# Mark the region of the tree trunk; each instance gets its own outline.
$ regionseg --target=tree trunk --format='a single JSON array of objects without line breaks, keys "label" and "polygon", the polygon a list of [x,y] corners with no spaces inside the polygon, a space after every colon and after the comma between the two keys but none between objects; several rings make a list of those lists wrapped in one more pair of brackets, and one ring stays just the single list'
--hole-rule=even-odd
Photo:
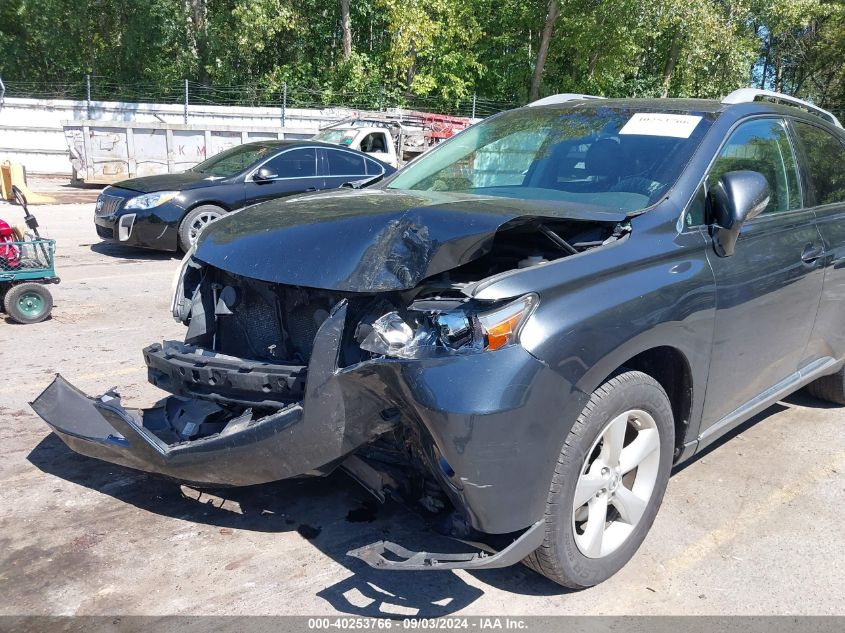
[{"label": "tree trunk", "polygon": [[549,0],[548,11],[542,33],[535,66],[530,88],[529,97],[529,101],[533,101],[539,99],[539,91],[545,64],[555,24],[560,12],[559,0]]},{"label": "tree trunk", "polygon": [[680,29],[675,31],[670,49],[670,53],[664,71],[663,79],[662,96],[665,99],[668,95],[672,78],[676,67],[680,51],[681,35]]},{"label": "tree trunk", "polygon": [[763,67],[762,69],[760,82],[759,89],[765,89],[766,85],[766,81],[769,70],[771,52],[772,46],[770,34],[766,36],[766,49]]},{"label": "tree trunk", "polygon": [[349,13],[350,0],[340,0],[341,12],[342,37],[343,43],[343,56],[346,61],[351,57],[352,51],[352,36],[350,22],[350,11]]},{"label": "tree trunk", "polygon": [[599,59],[599,49],[594,49],[590,55],[589,60],[588,67],[587,78],[591,80],[593,78],[598,59]]},{"label": "tree trunk", "polygon": [[190,12],[190,18],[193,28],[193,33],[190,34],[194,42],[195,53],[197,58],[198,74],[198,79],[200,83],[207,84],[209,79],[207,70],[208,60],[208,36],[207,13],[207,0],[186,0],[188,8]]}]

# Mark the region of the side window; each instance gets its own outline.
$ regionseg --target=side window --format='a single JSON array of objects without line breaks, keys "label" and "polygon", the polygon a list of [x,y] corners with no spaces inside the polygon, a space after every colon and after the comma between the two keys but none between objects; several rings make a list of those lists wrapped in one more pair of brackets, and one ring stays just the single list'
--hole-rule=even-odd
[{"label": "side window", "polygon": [[384,168],[378,163],[369,159],[365,159],[366,165],[367,175],[378,175],[384,173]]},{"label": "side window", "polygon": [[684,217],[684,224],[688,227],[702,225],[706,223],[706,199],[705,188],[701,184],[687,208]]},{"label": "side window", "polygon": [[384,133],[380,132],[372,132],[365,137],[361,142],[361,151],[368,153],[384,153],[388,151],[386,138]]},{"label": "side window", "polygon": [[312,177],[317,175],[316,166],[316,150],[312,148],[304,148],[302,149],[296,149],[285,152],[277,156],[266,163],[264,167],[274,174],[281,178]]},{"label": "side window", "polygon": [[775,119],[759,119],[740,125],[733,133],[715,161],[708,177],[708,185],[711,189],[716,186],[722,174],[730,171],[745,170],[755,171],[764,175],[768,182],[771,194],[771,200],[764,213],[776,213],[799,208],[801,204],[796,161],[783,122]]},{"label": "side window", "polygon": [[815,194],[815,204],[820,205],[845,201],[845,173],[841,170],[845,162],[845,150],[840,140],[828,132],[816,126],[795,121],[794,128],[806,160],[810,186]]},{"label": "side window", "polygon": [[357,155],[347,151],[338,151],[326,149],[326,154],[328,159],[329,173],[332,176],[362,176],[366,175],[365,160],[362,156]]}]

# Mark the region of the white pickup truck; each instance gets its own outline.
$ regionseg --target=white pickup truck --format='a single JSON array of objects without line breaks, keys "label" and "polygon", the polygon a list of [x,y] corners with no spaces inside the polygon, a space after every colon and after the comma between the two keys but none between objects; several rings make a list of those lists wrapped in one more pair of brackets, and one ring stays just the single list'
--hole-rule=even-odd
[{"label": "white pickup truck", "polygon": [[363,152],[395,167],[399,167],[470,124],[470,120],[466,118],[432,114],[414,113],[401,119],[385,116],[363,117],[348,119],[326,127],[316,134],[312,139],[345,146]]},{"label": "white pickup truck", "polygon": [[330,127],[320,131],[312,139],[335,144],[342,145],[365,153],[395,167],[399,166],[397,150],[398,141],[387,127],[345,125],[341,127]]}]

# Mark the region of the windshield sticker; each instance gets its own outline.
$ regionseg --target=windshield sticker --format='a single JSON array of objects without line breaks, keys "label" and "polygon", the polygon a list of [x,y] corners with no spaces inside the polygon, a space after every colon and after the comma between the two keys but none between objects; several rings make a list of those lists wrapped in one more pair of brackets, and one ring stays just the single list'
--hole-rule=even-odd
[{"label": "windshield sticker", "polygon": [[618,134],[674,137],[679,138],[689,138],[692,133],[702,118],[701,116],[658,113],[635,113],[621,129]]}]

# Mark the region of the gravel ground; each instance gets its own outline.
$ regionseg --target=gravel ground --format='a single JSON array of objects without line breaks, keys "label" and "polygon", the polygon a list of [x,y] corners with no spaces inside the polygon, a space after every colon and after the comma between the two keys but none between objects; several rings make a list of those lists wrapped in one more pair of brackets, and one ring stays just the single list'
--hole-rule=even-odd
[{"label": "gravel ground", "polygon": [[[726,441],[674,475],[653,530],[631,564],[600,587],[570,594],[524,567],[475,572],[381,573],[345,556],[346,550],[384,537],[414,549],[456,551],[461,546],[424,529],[416,516],[395,504],[348,514],[369,504],[369,496],[340,473],[321,480],[294,481],[208,493],[76,455],[49,432],[27,405],[58,371],[83,390],[94,395],[116,385],[128,406],[147,406],[163,395],[147,383],[140,351],[147,343],[183,336],[183,328],[169,317],[170,285],[178,257],[100,244],[93,229],[91,203],[35,207],[45,235],[58,239],[57,268],[63,283],[54,287],[55,305],[52,320],[26,327],[0,321],[0,440],[3,448],[0,475],[0,614],[326,614],[435,616],[453,614],[540,615],[569,614],[845,614],[845,537],[840,514],[845,498],[845,417],[842,411],[799,394],[757,416]],[[0,217],[19,221],[20,209],[0,203]]]}]

